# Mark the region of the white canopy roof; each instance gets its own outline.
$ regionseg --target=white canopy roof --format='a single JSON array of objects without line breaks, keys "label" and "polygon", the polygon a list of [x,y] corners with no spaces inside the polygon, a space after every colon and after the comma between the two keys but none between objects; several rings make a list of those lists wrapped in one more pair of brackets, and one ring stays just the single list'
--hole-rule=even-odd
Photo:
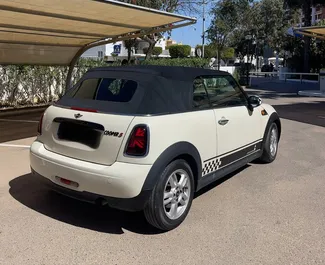
[{"label": "white canopy roof", "polygon": [[298,34],[306,36],[313,37],[319,39],[325,40],[325,26],[311,26],[313,27],[309,27],[295,28],[294,31],[297,35]]},{"label": "white canopy roof", "polygon": [[0,0],[0,64],[26,64],[49,65],[70,65],[73,60],[89,48],[104,44],[141,36],[152,33],[156,33],[196,23],[197,19],[151,9],[110,0]]}]

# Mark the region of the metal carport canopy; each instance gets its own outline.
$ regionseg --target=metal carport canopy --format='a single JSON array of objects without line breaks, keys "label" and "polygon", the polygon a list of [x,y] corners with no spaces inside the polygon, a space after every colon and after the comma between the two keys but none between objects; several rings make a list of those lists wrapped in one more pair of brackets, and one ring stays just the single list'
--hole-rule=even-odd
[{"label": "metal carport canopy", "polygon": [[306,36],[313,37],[319,39],[325,40],[325,26],[311,26],[313,27],[309,27],[295,28],[294,31],[296,34],[300,34]]},{"label": "metal carport canopy", "polygon": [[174,14],[124,3],[116,1],[106,0],[0,0],[0,65],[11,64],[50,65],[63,65],[72,67],[81,54],[90,48],[101,45],[131,38],[138,37],[152,33],[156,33],[196,23],[196,19],[189,17]]}]

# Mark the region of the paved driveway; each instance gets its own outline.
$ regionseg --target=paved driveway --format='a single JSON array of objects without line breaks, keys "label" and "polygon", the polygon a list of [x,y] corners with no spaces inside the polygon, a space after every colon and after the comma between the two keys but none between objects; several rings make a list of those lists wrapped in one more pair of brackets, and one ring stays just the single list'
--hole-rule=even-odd
[{"label": "paved driveway", "polygon": [[[325,264],[325,149],[325,128],[291,120],[283,120],[283,135],[277,160],[273,164],[267,165],[252,164],[205,190],[196,198],[186,221],[177,230],[160,234],[147,226],[142,214],[126,213],[105,208],[99,208],[58,195],[47,190],[38,184],[38,179],[29,175],[28,149],[16,147],[0,146],[0,251],[0,264],[15,264],[19,265],[40,264],[151,264],[241,264]],[[9,143],[17,145],[30,145],[32,138]]]}]

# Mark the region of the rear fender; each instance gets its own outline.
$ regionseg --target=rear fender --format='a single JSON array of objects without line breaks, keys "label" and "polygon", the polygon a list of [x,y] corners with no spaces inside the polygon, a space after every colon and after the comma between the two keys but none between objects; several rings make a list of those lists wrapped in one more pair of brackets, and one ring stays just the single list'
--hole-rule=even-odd
[{"label": "rear fender", "polygon": [[191,156],[194,160],[196,164],[196,172],[193,172],[196,181],[200,178],[202,171],[202,163],[200,155],[196,147],[188,142],[178,142],[168,147],[158,158],[155,162],[150,170],[143,186],[142,190],[152,190],[158,181],[161,174],[168,165],[170,163],[178,157],[185,155]]}]

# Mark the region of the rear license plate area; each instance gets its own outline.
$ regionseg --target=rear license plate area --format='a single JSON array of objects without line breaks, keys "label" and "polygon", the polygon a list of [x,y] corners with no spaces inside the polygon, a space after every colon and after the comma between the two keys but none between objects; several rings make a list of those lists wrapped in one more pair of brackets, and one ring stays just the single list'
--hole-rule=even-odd
[{"label": "rear license plate area", "polygon": [[79,122],[61,121],[58,130],[57,135],[60,140],[76,142],[83,144],[94,149],[99,147],[100,142],[104,129],[103,127],[97,124],[90,123],[86,122]]}]

